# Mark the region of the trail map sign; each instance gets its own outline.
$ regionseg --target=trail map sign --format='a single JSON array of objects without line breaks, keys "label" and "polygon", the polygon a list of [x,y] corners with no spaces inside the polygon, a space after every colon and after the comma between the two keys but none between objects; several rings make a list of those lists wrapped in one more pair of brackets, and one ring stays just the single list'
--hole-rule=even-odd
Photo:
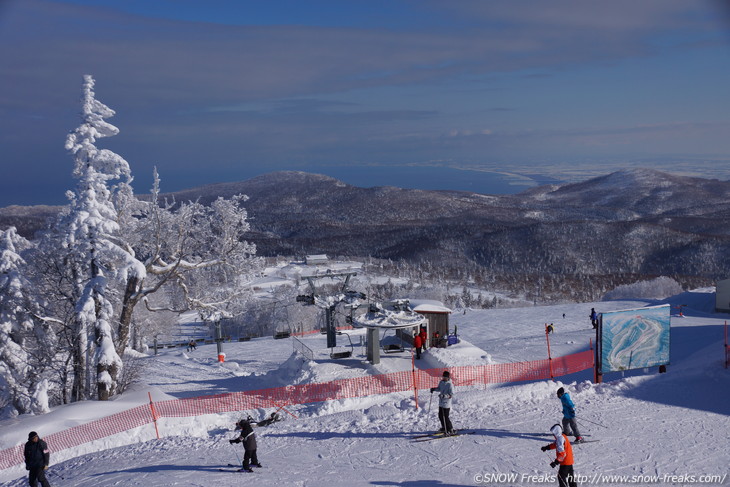
[{"label": "trail map sign", "polygon": [[669,364],[670,356],[670,305],[659,306],[602,313],[599,322],[597,337],[598,345],[597,349],[598,355],[597,363],[599,373],[628,370]]}]

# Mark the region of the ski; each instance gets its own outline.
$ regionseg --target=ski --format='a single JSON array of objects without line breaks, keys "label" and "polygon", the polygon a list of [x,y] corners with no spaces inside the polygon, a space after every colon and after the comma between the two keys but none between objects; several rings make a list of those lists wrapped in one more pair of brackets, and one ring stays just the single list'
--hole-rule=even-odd
[{"label": "ski", "polygon": [[434,433],[422,434],[413,436],[410,438],[414,439],[436,437],[444,436],[444,434],[440,432],[436,432]]},{"label": "ski", "polygon": [[238,473],[255,473],[254,469],[249,471],[241,469],[220,468],[217,470],[221,472]]},{"label": "ski", "polygon": [[464,435],[470,435],[475,433],[475,431],[464,431],[462,432],[458,432],[454,434],[450,435],[446,435],[440,434],[435,436],[430,434],[429,437],[425,437],[419,438],[414,439],[413,442],[422,442],[440,439],[447,438],[456,437]]},{"label": "ski", "polygon": [[584,443],[597,442],[601,440],[583,440],[581,441],[577,441],[571,442],[571,445],[576,445]]}]

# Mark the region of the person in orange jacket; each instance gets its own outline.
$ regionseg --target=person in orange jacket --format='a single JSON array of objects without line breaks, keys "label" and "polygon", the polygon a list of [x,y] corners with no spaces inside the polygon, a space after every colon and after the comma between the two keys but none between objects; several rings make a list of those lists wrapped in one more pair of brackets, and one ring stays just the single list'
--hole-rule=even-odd
[{"label": "person in orange jacket", "polygon": [[416,355],[416,359],[420,359],[421,357],[421,353],[423,345],[423,341],[420,335],[416,333],[414,333],[413,342],[414,348],[415,346]]},{"label": "person in orange jacket", "polygon": [[558,472],[558,483],[560,487],[577,487],[573,466],[574,462],[572,447],[566,435],[563,434],[562,428],[559,424],[555,424],[550,430],[556,441],[540,448],[544,452],[552,449],[556,449],[556,459],[550,464],[553,469],[560,464]]}]

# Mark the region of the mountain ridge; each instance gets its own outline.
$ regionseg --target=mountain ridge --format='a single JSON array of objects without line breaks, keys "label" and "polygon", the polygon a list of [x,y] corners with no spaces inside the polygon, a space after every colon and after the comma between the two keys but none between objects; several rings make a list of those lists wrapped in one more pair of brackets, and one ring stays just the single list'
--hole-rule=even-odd
[{"label": "mountain ridge", "polygon": [[[196,200],[206,204],[219,197],[230,197],[241,192],[249,197],[245,204],[252,229],[247,238],[257,245],[260,256],[297,256],[322,253],[337,256],[371,257],[420,263],[435,262],[455,270],[490,274],[495,281],[519,275],[522,280],[550,276],[558,287],[560,276],[590,275],[691,276],[711,280],[725,275],[730,267],[730,182],[673,175],[649,168],[614,172],[578,183],[540,186],[512,195],[486,195],[464,191],[406,189],[390,186],[360,188],[324,175],[290,171],[270,173],[241,182],[220,183],[162,195],[179,201]],[[26,207],[0,208],[0,227],[26,220],[37,224]]]}]

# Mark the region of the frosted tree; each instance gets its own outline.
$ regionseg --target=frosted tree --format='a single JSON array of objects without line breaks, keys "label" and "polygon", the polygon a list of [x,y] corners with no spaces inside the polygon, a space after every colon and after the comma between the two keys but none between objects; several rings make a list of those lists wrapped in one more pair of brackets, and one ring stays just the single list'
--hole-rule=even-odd
[{"label": "frosted tree", "polygon": [[[144,267],[124,244],[119,232],[118,214],[114,202],[116,198],[128,198],[131,193],[131,173],[127,161],[114,152],[96,147],[95,142],[99,138],[117,135],[118,129],[104,120],[116,113],[95,98],[93,77],[85,74],[82,93],[82,124],[68,135],[65,147],[73,155],[75,163],[73,174],[77,181],[76,189],[67,193],[70,202],[68,212],[59,223],[63,236],[62,245],[66,255],[63,263],[70,268],[76,297],[73,332],[77,339],[74,352],[74,396],[77,401],[88,393],[90,381],[86,371],[89,351],[95,350],[96,380],[98,398],[103,401],[115,394],[117,377],[123,364],[115,345],[111,319],[113,307],[108,295],[110,287],[109,278],[127,279],[130,275],[145,275]],[[93,346],[87,341],[93,331]]]},{"label": "frosted tree", "polygon": [[[61,387],[66,403],[66,390],[71,389],[71,401],[87,399],[93,391],[91,369],[96,368],[95,383],[99,399],[104,400],[117,393],[123,355],[129,345],[135,307],[160,291],[157,305],[147,308],[172,310],[195,309],[205,314],[220,313],[238,305],[245,294],[245,278],[258,261],[254,258],[255,248],[244,240],[242,235],[249,230],[243,196],[217,200],[207,207],[196,202],[163,204],[159,202],[159,178],[156,174],[152,201],[143,202],[135,199],[131,185],[132,178],[128,162],[112,151],[96,148],[96,139],[117,135],[118,129],[104,120],[115,112],[95,99],[93,77],[84,75],[82,106],[82,124],[67,136],[66,147],[75,160],[73,174],[77,181],[75,189],[67,193],[69,204],[40,244],[35,261],[39,286],[50,298],[46,314],[54,317],[64,344],[64,364],[59,369]],[[169,303],[169,296],[180,296],[179,303]]]},{"label": "frosted tree", "polygon": [[40,306],[34,300],[33,288],[23,273],[26,263],[20,253],[31,246],[30,242],[18,235],[15,228],[12,227],[0,233],[0,401],[6,403],[5,410],[13,414],[39,413],[48,411],[47,381],[43,378],[43,372],[54,347],[53,336],[49,328],[36,318]]},{"label": "frosted tree", "polygon": [[[239,195],[229,199],[218,198],[209,207],[196,202],[159,202],[160,180],[155,169],[152,197],[148,202],[135,202],[135,217],[128,220],[124,234],[129,236],[128,244],[144,262],[145,272],[128,276],[123,295],[119,329],[119,346],[126,346],[134,309],[140,302],[146,302],[149,310],[182,312],[191,309],[198,310],[202,317],[234,313],[249,293],[246,284],[249,276],[258,268],[259,262],[255,257],[255,246],[245,241],[244,234],[250,230],[246,211],[242,205],[247,197]],[[179,296],[179,302],[155,306],[149,304],[148,297],[164,289],[168,291],[168,295]]]}]

